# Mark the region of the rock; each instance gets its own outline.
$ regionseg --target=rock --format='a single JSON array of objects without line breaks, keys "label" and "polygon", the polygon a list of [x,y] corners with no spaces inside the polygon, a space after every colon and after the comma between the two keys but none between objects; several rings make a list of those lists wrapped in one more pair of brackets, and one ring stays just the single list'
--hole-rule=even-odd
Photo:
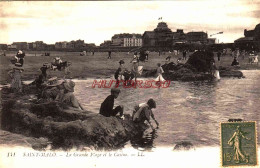
[{"label": "rock", "polygon": [[174,71],[172,70],[177,70],[178,69],[176,64],[174,62],[170,62],[170,63],[167,64],[167,63],[163,65],[162,66],[162,67],[164,71],[165,72]]},{"label": "rock", "polygon": [[212,52],[204,51],[198,51],[189,56],[189,58],[187,62],[185,63],[188,64],[195,68],[197,71],[202,72],[209,72],[210,70],[210,64],[211,62],[215,62],[214,59],[214,54]]},{"label": "rock", "polygon": [[221,70],[219,71],[220,77],[234,77],[243,78],[244,77],[242,72],[241,71],[233,70]]},{"label": "rock", "polygon": [[180,141],[182,142],[177,142],[174,148],[174,150],[189,150],[193,148],[193,144],[191,142],[185,141]]},{"label": "rock", "polygon": [[155,77],[156,73],[156,69],[151,70],[143,69],[142,76],[145,77]]},{"label": "rock", "polygon": [[50,143],[47,138],[42,138],[44,137],[39,138],[27,137],[23,135],[13,133],[6,131],[0,130],[0,144],[2,145],[6,145],[11,146],[9,145],[17,146],[32,147],[33,149],[40,150],[44,150]]},{"label": "rock", "polygon": [[134,136],[144,131],[148,126],[144,124],[137,124],[132,121],[130,115],[126,115],[124,120],[116,117],[105,117],[89,111],[83,111],[72,109],[65,109],[55,102],[36,104],[23,98],[27,95],[25,95],[17,98],[7,99],[6,98],[2,105],[2,119],[1,121],[2,129],[27,136],[38,138],[43,137],[49,140],[53,149],[61,148],[63,149],[82,148],[82,146],[91,147],[95,146],[96,149],[114,149],[122,146]]}]

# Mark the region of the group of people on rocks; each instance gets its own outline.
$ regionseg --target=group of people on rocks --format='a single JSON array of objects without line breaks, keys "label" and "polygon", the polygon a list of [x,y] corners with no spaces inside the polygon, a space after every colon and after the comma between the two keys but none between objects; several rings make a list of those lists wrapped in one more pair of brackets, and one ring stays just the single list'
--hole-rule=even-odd
[{"label": "group of people on rocks", "polygon": [[[47,79],[47,70],[50,68],[47,63],[44,63],[40,69],[42,73],[28,86],[34,85],[36,86],[37,94],[37,103],[41,103],[54,101],[59,103],[70,108],[81,110],[85,110],[78,100],[74,94],[75,83],[71,80],[60,80],[56,77],[54,77]],[[156,120],[152,111],[153,108],[156,108],[156,104],[153,99],[149,99],[146,103],[142,103],[134,107],[132,118],[134,122],[139,123],[143,123],[146,121],[148,122],[152,129],[154,129],[150,119],[151,118],[154,120],[158,128],[159,124]],[[114,101],[118,97],[120,93],[120,89],[116,88],[112,88],[111,93],[101,104],[99,113],[106,117],[110,117],[119,115],[120,118],[123,118],[124,107],[121,105],[114,108]],[[22,92],[22,87],[21,74],[24,70],[22,66],[24,65],[19,62],[16,62],[12,70],[8,73],[12,77],[11,88],[19,92]],[[120,60],[120,64],[119,68],[123,68],[124,61]],[[24,55],[23,57],[17,57],[23,59]]]},{"label": "group of people on rocks", "polygon": [[66,80],[62,81],[56,81],[55,77],[53,80],[55,83],[51,85],[46,86],[41,93],[41,95],[40,95],[42,99],[45,99],[45,101],[56,101],[60,103],[62,103],[68,107],[70,107],[81,110],[85,110],[83,106],[80,104],[78,100],[75,96],[73,92],[74,92],[75,83],[71,80],[67,81]]}]

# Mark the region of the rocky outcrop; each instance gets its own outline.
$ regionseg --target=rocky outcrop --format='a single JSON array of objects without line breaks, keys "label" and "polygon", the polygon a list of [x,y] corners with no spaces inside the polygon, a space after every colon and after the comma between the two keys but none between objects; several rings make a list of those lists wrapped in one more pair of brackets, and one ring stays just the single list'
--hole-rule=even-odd
[{"label": "rocky outcrop", "polygon": [[9,146],[18,146],[29,147],[38,150],[42,150],[47,148],[47,147],[50,143],[47,138],[40,137],[42,138],[27,137],[23,135],[19,134],[12,133],[7,131],[0,130],[0,144],[4,146],[4,145]]},{"label": "rocky outcrop", "polygon": [[76,148],[78,149],[84,146],[90,147],[96,149],[113,149],[121,147],[134,136],[135,136],[143,132],[148,127],[143,124],[137,124],[132,121],[130,116],[126,115],[124,120],[116,117],[105,117],[89,111],[82,111],[74,109],[67,109],[60,104],[53,102],[36,104],[34,100],[27,99],[32,95],[10,96],[10,94],[3,99],[2,110],[2,118],[1,123],[2,129],[15,133],[21,134],[25,136],[37,138],[43,137],[48,139],[53,149],[60,148],[65,149]]},{"label": "rocky outcrop", "polygon": [[212,52],[204,51],[198,51],[189,56],[189,58],[186,63],[187,64],[191,65],[194,68],[199,72],[209,72],[211,68],[211,63],[216,61],[214,59],[214,54]]},{"label": "rocky outcrop", "polygon": [[231,77],[244,78],[243,73],[240,71],[236,69],[238,68],[228,67],[224,67],[220,66],[219,68],[219,72],[221,77]]},{"label": "rocky outcrop", "polygon": [[[184,64],[178,63],[180,64],[176,64],[173,62],[167,63],[163,65],[162,66],[162,67],[164,71],[163,77],[167,80],[176,81],[198,81],[209,80],[213,80],[214,78],[215,77],[210,74],[211,69],[215,69],[212,67],[212,63],[214,63],[214,54],[211,52],[199,51],[194,53],[189,57],[188,61]],[[241,71],[234,69],[221,67],[219,68],[220,76],[221,77],[236,77],[240,78],[243,77],[243,73]],[[154,70],[144,70],[143,73],[143,77],[156,77],[156,69],[152,69]]]}]

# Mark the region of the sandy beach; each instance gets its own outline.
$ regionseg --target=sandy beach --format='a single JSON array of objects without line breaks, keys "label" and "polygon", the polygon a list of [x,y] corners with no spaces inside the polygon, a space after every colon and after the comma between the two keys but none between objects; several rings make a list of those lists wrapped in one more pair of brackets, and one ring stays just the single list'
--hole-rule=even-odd
[{"label": "sandy beach", "polygon": [[[56,57],[60,57],[64,61],[69,61],[73,64],[69,67],[71,74],[65,75],[64,71],[56,71],[48,70],[47,73],[50,77],[56,76],[62,78],[65,76],[65,78],[81,79],[92,78],[109,77],[113,76],[115,72],[119,65],[118,63],[121,59],[125,61],[125,67],[130,70],[132,65],[130,62],[133,58],[133,53],[121,52],[112,52],[112,59],[107,59],[109,53],[105,52],[96,52],[93,56],[90,52],[85,56],[80,56],[80,52],[50,52],[52,56],[40,56],[45,52],[41,51],[27,51],[26,54],[24,66],[25,71],[23,72],[22,77],[23,80],[33,80],[41,73],[40,68],[43,63],[49,63]],[[166,63],[166,57],[171,56],[171,61],[176,63],[178,58],[182,58],[182,52],[178,55],[174,55],[173,53],[166,52],[160,55],[156,52],[151,52],[149,55],[149,60],[146,62],[141,62],[138,64],[145,67],[143,68],[148,70],[155,69],[158,63],[162,64]],[[1,56],[0,59],[0,84],[6,84],[10,82],[10,79],[7,73],[11,68],[13,66],[10,61],[14,56],[16,52],[6,52],[6,56]],[[260,69],[260,66],[255,64],[248,64],[248,57],[243,58],[239,56],[238,60],[240,64],[239,70]],[[231,64],[233,59],[230,55],[222,56],[220,62],[216,61],[218,60],[215,52],[215,60],[217,67],[222,66],[229,67]],[[182,64],[186,62],[186,60],[182,60]],[[192,54],[191,51],[188,56]]]}]

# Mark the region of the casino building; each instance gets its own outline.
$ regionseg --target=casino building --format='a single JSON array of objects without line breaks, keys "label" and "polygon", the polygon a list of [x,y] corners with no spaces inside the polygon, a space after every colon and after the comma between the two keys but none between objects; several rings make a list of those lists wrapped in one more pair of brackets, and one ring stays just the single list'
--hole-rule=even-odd
[{"label": "casino building", "polygon": [[239,49],[254,50],[258,50],[259,52],[260,48],[260,24],[258,24],[256,25],[254,30],[246,30],[245,28],[244,32],[244,36],[246,37],[242,37],[234,41],[236,47],[241,48]]},{"label": "casino building", "polygon": [[179,43],[192,44],[196,43],[197,44],[204,44],[215,43],[215,39],[209,39],[207,33],[202,31],[196,32],[191,32],[185,33],[184,34],[183,29],[177,29],[177,31],[176,32],[172,32],[172,31],[165,22],[159,22],[156,28],[152,31],[145,31],[142,37],[143,41],[143,47],[163,48],[167,48]]},{"label": "casino building", "polygon": [[168,47],[172,46],[173,38],[173,34],[171,30],[172,29],[169,29],[167,24],[164,22],[160,22],[154,30],[155,31],[145,31],[142,37],[143,41],[143,47]]}]

